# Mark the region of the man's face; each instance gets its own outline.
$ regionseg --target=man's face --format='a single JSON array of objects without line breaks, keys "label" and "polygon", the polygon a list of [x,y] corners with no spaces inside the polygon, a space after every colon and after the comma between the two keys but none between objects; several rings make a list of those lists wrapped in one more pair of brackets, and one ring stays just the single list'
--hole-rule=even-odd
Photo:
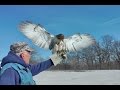
[{"label": "man's face", "polygon": [[25,62],[26,64],[30,64],[29,63],[31,56],[31,52],[26,50],[21,53],[21,57]]}]

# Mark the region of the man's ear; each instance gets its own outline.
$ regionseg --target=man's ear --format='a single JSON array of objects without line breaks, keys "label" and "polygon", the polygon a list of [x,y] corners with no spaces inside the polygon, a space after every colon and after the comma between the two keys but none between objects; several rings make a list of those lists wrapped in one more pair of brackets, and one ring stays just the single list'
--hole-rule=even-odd
[{"label": "man's ear", "polygon": [[21,52],[20,57],[23,58],[23,53],[22,54]]},{"label": "man's ear", "polygon": [[21,59],[22,57],[22,55],[20,54]]}]

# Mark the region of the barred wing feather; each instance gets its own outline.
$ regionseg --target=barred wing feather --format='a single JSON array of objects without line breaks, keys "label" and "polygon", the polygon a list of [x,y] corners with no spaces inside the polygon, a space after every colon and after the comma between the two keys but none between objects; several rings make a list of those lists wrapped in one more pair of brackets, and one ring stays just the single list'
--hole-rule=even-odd
[{"label": "barred wing feather", "polygon": [[40,47],[40,48],[49,49],[49,47],[51,40],[51,39],[55,36],[51,34],[46,31],[44,27],[39,24],[34,24],[30,22],[26,21],[27,22],[22,22],[19,26],[20,31],[28,38],[32,40],[34,44]]},{"label": "barred wing feather", "polygon": [[94,44],[95,42],[95,40],[91,35],[87,34],[80,34],[82,35],[78,34],[76,34],[74,35],[69,37],[65,39],[64,40],[64,41],[66,45],[67,50],[71,52],[78,51],[81,49],[82,49]]}]

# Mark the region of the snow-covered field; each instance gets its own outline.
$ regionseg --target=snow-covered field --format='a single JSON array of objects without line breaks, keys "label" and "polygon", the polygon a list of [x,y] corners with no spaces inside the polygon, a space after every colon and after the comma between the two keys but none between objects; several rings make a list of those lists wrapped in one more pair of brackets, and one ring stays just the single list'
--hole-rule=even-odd
[{"label": "snow-covered field", "polygon": [[33,77],[37,84],[38,85],[120,85],[120,70],[92,70],[88,71],[82,72],[64,71],[44,71],[37,75]]}]

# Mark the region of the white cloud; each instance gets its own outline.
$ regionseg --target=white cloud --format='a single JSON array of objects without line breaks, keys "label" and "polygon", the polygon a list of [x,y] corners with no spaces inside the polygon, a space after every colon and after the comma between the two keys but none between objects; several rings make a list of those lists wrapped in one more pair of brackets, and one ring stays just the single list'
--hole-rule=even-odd
[{"label": "white cloud", "polygon": [[104,22],[103,21],[103,25],[111,25],[120,23],[120,17],[116,17],[118,18],[113,18]]}]

